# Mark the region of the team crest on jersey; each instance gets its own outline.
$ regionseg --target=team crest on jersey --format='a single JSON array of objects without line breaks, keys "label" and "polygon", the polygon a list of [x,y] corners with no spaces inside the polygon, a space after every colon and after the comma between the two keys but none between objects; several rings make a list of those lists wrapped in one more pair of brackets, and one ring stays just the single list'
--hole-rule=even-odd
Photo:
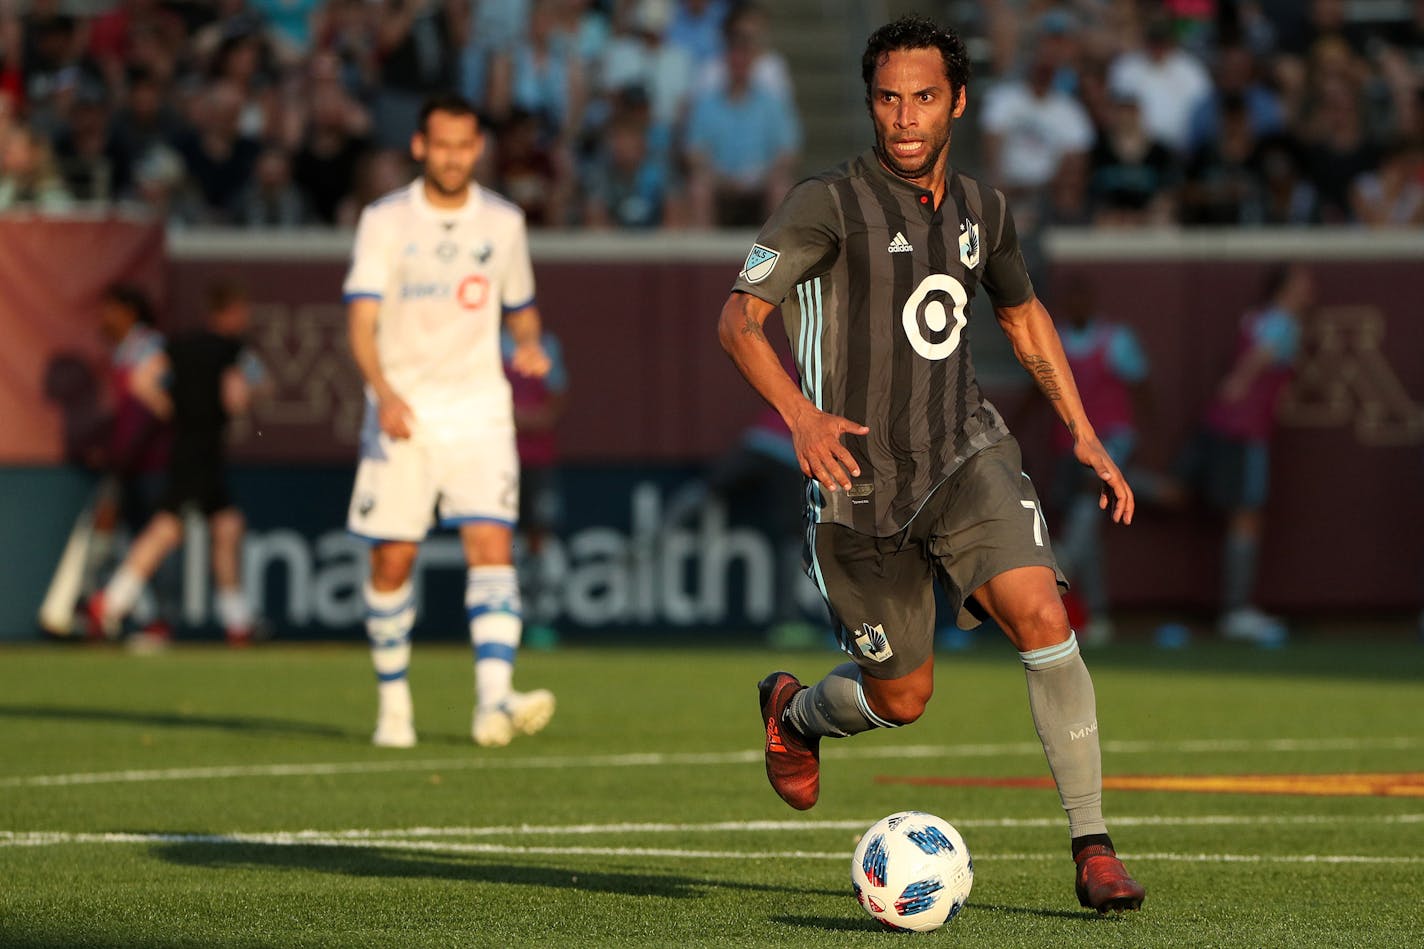
[{"label": "team crest on jersey", "polygon": [[980,238],[978,224],[971,220],[967,219],[961,223],[961,231],[959,238],[960,259],[963,265],[972,271],[978,266],[980,259]]},{"label": "team crest on jersey", "polygon": [[869,658],[877,662],[882,662],[892,657],[894,654],[882,625],[878,624],[873,626],[868,623],[863,623],[860,631],[856,633],[855,642],[858,648]]},{"label": "team crest on jersey", "polygon": [[747,257],[741,275],[749,283],[757,283],[769,276],[774,269],[779,258],[780,253],[759,244],[754,244]]},{"label": "team crest on jersey", "polygon": [[487,241],[472,250],[472,256],[482,265],[487,263],[492,255],[493,251],[493,245]]},{"label": "team crest on jersey", "polygon": [[440,260],[448,262],[456,257],[459,251],[458,247],[453,241],[443,240],[437,245],[435,253]]}]

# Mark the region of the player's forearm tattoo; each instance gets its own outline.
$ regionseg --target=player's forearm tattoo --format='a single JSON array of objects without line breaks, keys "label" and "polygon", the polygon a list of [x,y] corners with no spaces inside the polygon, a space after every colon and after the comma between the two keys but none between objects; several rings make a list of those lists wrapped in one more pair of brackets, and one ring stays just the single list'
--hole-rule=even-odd
[{"label": "player's forearm tattoo", "polygon": [[1021,359],[1024,365],[1035,379],[1040,389],[1049,400],[1056,401],[1062,399],[1062,394],[1055,370],[1049,359],[1037,355],[1027,354]]},{"label": "player's forearm tattoo", "polygon": [[762,341],[766,341],[765,335],[762,323],[750,312],[745,312],[745,321],[741,331],[743,336],[750,336]]}]

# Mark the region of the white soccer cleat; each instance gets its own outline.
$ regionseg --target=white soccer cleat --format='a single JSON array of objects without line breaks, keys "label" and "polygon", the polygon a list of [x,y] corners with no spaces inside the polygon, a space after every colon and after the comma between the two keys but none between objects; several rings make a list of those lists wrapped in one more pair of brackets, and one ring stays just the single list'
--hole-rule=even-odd
[{"label": "white soccer cleat", "polygon": [[509,744],[515,735],[532,735],[542,730],[552,718],[556,705],[555,697],[549,690],[539,689],[527,693],[513,692],[497,705],[478,708],[475,713],[472,728],[474,742],[483,747],[501,747]]},{"label": "white soccer cleat", "polygon": [[1248,642],[1267,647],[1275,647],[1284,645],[1288,638],[1288,632],[1284,623],[1278,618],[1264,613],[1253,607],[1242,607],[1226,613],[1220,620],[1219,629],[1223,639]]},{"label": "white soccer cleat", "polygon": [[502,747],[509,744],[514,734],[514,727],[510,714],[501,706],[476,709],[472,725],[472,736],[475,743],[482,747]]},{"label": "white soccer cleat", "polygon": [[512,692],[501,705],[509,713],[514,729],[523,735],[533,735],[542,730],[552,718],[556,707],[555,696],[548,689],[538,689],[526,693]]},{"label": "white soccer cleat", "polygon": [[416,746],[417,740],[412,719],[409,715],[383,714],[378,719],[378,724],[372,738],[372,744],[378,747],[395,748],[410,748]]}]

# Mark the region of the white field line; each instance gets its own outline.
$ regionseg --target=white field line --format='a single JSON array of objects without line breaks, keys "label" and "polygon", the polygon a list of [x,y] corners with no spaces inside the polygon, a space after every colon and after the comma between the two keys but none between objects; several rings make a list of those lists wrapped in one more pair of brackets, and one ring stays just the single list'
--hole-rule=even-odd
[{"label": "white field line", "polygon": [[[0,788],[43,787],[263,777],[295,777],[458,770],[511,770],[712,766],[761,762],[761,750],[701,753],[632,753],[628,754],[513,757],[476,757],[381,761],[219,766],[0,777]],[[1103,741],[1102,750],[1109,754],[1254,754],[1280,752],[1326,752],[1380,750],[1410,750],[1424,747],[1424,738],[1412,737],[1372,738],[1242,740],[1216,739],[1173,741]],[[827,748],[826,759],[870,760],[985,757],[1041,756],[1041,744],[1030,742],[1017,743]]]},{"label": "white field line", "polygon": [[[366,840],[295,833],[211,835],[106,833],[94,834],[47,833],[11,836],[1,844],[11,846],[51,846],[61,844],[175,844],[179,845],[309,847],[355,848],[377,846],[387,850],[452,854],[556,856],[664,857],[678,859],[721,860],[803,859],[845,861],[846,851],[737,851],[634,847],[556,847],[398,839]],[[1424,856],[1401,856],[1346,854],[1286,854],[1160,853],[1122,853],[1128,860],[1200,863],[1387,865],[1424,865]],[[1060,851],[1048,852],[979,853],[976,861],[1044,861],[1065,859]]]}]

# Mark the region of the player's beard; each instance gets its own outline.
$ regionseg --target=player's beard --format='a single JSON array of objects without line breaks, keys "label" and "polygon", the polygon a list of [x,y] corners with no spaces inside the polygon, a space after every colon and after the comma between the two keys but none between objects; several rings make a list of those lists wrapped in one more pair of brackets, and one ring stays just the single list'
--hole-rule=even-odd
[{"label": "player's beard", "polygon": [[424,172],[425,182],[436,192],[447,197],[456,197],[464,193],[472,178],[472,168],[462,168],[458,166],[446,166],[440,169],[434,169],[427,166]]},{"label": "player's beard", "polygon": [[899,160],[887,146],[887,140],[877,127],[877,149],[881,162],[896,176],[908,181],[919,181],[931,174],[936,164],[947,151],[951,142],[953,118],[947,120],[941,136],[923,139],[927,146],[923,159],[918,165],[910,166]]}]

